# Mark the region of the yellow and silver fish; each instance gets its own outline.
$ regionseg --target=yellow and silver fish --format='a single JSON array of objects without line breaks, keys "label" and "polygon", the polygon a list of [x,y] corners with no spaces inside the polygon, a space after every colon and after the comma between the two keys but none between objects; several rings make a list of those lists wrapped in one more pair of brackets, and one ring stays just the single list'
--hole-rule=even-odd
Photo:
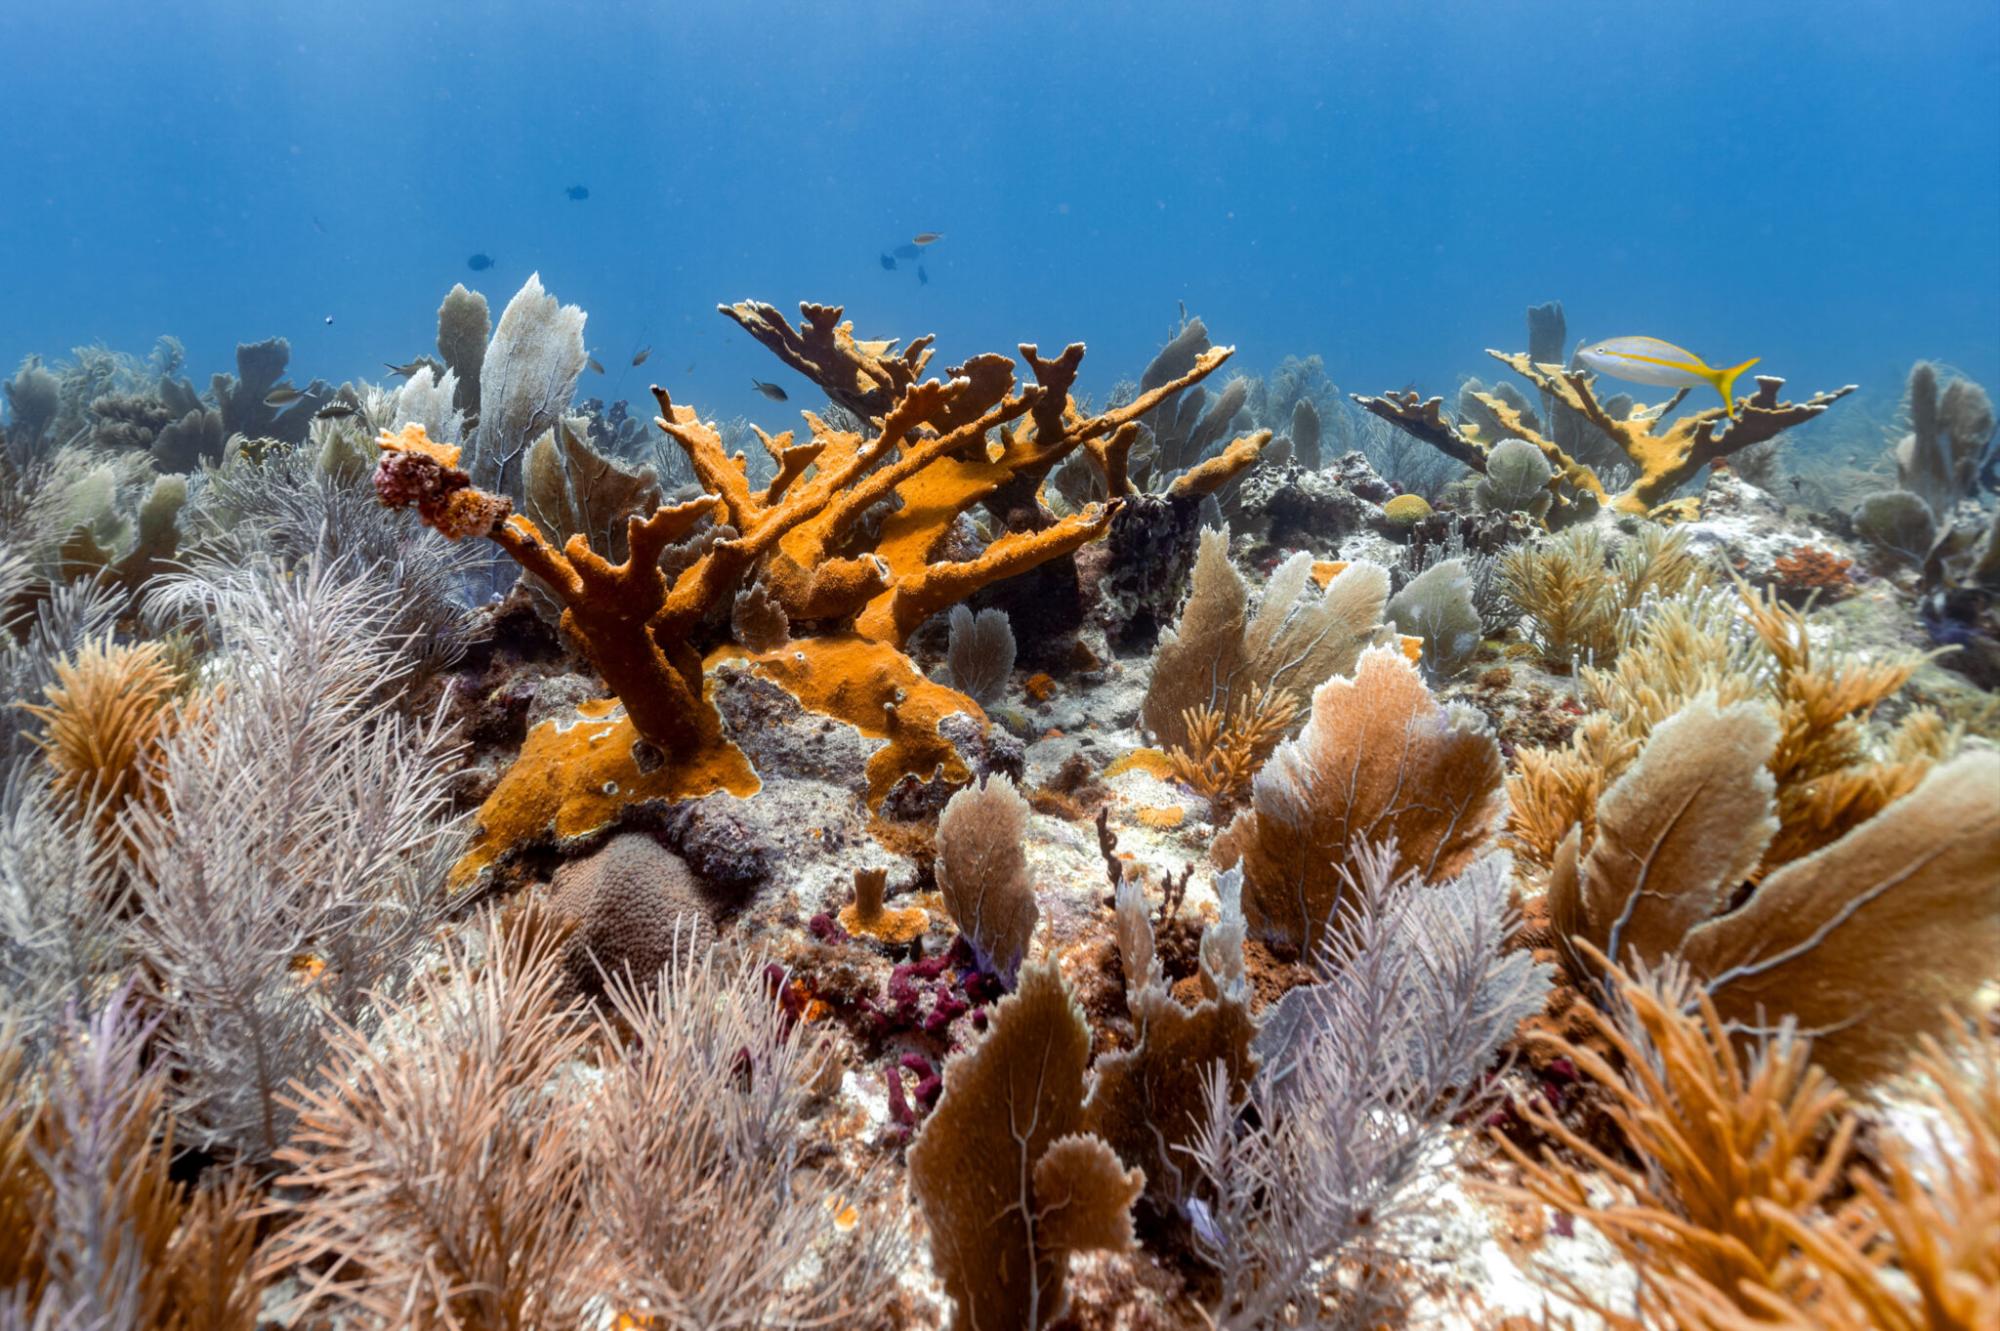
[{"label": "yellow and silver fish", "polygon": [[1755,358],[1724,370],[1712,367],[1689,351],[1656,338],[1638,336],[1613,337],[1577,351],[1577,362],[1594,372],[1634,383],[1679,388],[1708,384],[1718,391],[1730,413],[1734,415],[1733,381],[1762,358]]}]

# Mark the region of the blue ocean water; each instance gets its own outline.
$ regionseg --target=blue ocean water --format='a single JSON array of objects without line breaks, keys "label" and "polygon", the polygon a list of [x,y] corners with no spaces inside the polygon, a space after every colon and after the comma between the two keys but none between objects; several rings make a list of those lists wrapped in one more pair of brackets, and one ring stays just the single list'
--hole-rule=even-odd
[{"label": "blue ocean water", "polygon": [[[954,3],[470,3],[10,0],[0,7],[0,365],[94,341],[143,354],[161,332],[182,337],[195,381],[229,365],[234,343],[282,333],[294,342],[293,378],[385,377],[380,364],[430,351],[437,300],[461,279],[502,305],[530,272],[590,313],[589,342],[611,374],[580,392],[639,398],[654,377],[710,415],[782,415],[749,388],[775,365],[712,306],[747,297],[844,303],[864,335],[938,334],[945,363],[975,351],[1087,341],[1086,389],[1136,374],[1186,305],[1253,370],[1316,351],[1341,386],[1370,392],[1415,381],[1434,392],[1487,367],[1481,348],[1522,346],[1522,306],[1562,298],[1573,336],[1659,335],[1728,365],[1756,354],[1800,391],[1857,381],[1892,402],[1912,358],[1933,356],[2000,387],[2000,7],[1991,0],[1836,0],[1428,3]],[[945,234],[922,258],[886,272],[879,256],[923,230]]]}]

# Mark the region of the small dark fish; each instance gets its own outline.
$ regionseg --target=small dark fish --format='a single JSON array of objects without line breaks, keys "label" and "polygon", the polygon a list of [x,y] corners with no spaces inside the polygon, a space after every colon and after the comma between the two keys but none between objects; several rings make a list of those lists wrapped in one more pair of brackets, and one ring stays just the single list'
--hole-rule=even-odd
[{"label": "small dark fish", "polygon": [[312,395],[290,386],[281,386],[273,389],[263,397],[263,403],[274,408],[288,406]]},{"label": "small dark fish", "polygon": [[925,268],[920,264],[917,269],[917,275],[920,285],[927,285],[929,280]]},{"label": "small dark fish", "polygon": [[894,271],[897,267],[896,259],[891,255],[887,253],[882,253],[879,260],[882,268],[886,271]]},{"label": "small dark fish", "polygon": [[788,395],[780,386],[756,380],[753,378],[751,382],[755,390],[770,400],[780,402],[788,400]]},{"label": "small dark fish", "polygon": [[316,215],[311,219],[314,229],[321,234],[326,234],[326,228],[322,221]]},{"label": "small dark fish", "polygon": [[467,259],[467,267],[474,271],[484,271],[495,266],[495,260],[490,256],[482,252],[474,254]]},{"label": "small dark fish", "polygon": [[926,246],[934,243],[944,238],[942,233],[930,232],[926,231],[918,234],[913,238],[912,243],[918,246]]},{"label": "small dark fish", "polygon": [[334,401],[321,408],[314,413],[314,419],[323,420],[339,419],[354,416],[357,412],[357,408],[352,404],[345,401]]},{"label": "small dark fish", "polygon": [[330,326],[334,325],[334,316],[330,315],[325,316],[324,321],[325,325]]},{"label": "small dark fish", "polygon": [[897,246],[892,252],[898,259],[915,259],[921,255],[921,247],[913,243],[906,243]]},{"label": "small dark fish", "polygon": [[691,361],[684,369],[684,373],[691,373],[694,369],[696,363]]},{"label": "small dark fish", "polygon": [[636,367],[644,364],[652,353],[652,346],[648,344],[640,348],[632,357],[631,366]]},{"label": "small dark fish", "polygon": [[417,360],[404,365],[399,365],[385,362],[385,367],[395,374],[407,378],[426,366],[423,360]]},{"label": "small dark fish", "polygon": [[606,373],[605,367],[593,356],[587,358],[587,364],[589,369],[596,373],[602,375]]},{"label": "small dark fish", "polygon": [[582,185],[572,185],[565,190],[565,194],[571,201],[585,201],[591,196],[588,188]]}]

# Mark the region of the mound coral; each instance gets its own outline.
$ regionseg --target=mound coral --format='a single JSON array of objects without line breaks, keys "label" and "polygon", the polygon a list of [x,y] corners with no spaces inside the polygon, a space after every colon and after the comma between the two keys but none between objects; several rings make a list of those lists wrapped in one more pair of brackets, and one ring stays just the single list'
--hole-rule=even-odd
[{"label": "mound coral", "polygon": [[635,986],[649,985],[675,956],[705,952],[713,938],[713,928],[687,863],[644,833],[625,833],[614,837],[597,853],[565,863],[554,874],[549,910],[567,942],[562,962],[570,987],[578,993],[602,993],[606,977],[620,978]]}]

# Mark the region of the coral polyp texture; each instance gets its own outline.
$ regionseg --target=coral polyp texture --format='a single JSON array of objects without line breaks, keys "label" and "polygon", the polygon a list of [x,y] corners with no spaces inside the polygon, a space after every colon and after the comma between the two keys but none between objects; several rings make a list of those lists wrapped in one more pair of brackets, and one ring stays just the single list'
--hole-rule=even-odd
[{"label": "coral polyp texture", "polygon": [[179,347],[26,364],[7,382],[0,440],[0,1136],[0,1324],[57,1327],[836,1327],[870,1331],[1141,1326],[1177,1331],[1307,1326],[1990,1327],[1999,1309],[2000,539],[1990,403],[1969,378],[1920,362],[1867,466],[1839,391],[1787,404],[1772,378],[1725,407],[1643,406],[1569,365],[1560,305],[1535,306],[1511,381],[1350,401],[1318,355],[1246,372],[1185,312],[1127,382],[1088,382],[1082,345],[940,362],[933,340],[861,336],[837,305],[728,304],[716,329],[776,357],[753,424],[692,369],[633,401],[602,401],[661,346],[611,366],[601,331],[532,276],[504,304],[455,286],[423,347],[384,349],[396,382],[284,385],[287,343],[249,343],[207,393],[181,377]]}]

